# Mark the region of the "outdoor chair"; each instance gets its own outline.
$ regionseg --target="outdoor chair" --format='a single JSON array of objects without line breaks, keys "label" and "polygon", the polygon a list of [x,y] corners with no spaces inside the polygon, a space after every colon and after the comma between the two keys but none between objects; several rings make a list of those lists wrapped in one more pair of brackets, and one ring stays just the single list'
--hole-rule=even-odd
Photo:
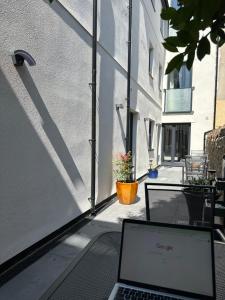
[{"label": "outdoor chair", "polygon": [[207,172],[208,164],[207,155],[196,155],[192,156],[188,155],[186,156],[185,157],[185,167],[186,179],[187,181],[194,178],[200,178],[198,177],[206,178],[207,176]]},{"label": "outdoor chair", "polygon": [[[209,226],[214,226],[214,203],[215,187],[211,186],[190,185],[154,183],[145,183],[146,218],[146,219],[150,221],[174,224]],[[205,211],[205,207],[207,199],[210,199],[211,206]]]}]

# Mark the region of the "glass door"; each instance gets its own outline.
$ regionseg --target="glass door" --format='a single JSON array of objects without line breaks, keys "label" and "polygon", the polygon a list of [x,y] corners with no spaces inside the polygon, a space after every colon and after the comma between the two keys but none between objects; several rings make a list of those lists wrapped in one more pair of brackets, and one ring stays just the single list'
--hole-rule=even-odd
[{"label": "glass door", "polygon": [[163,125],[163,144],[163,161],[172,161],[172,158],[174,155],[172,147],[173,141],[172,143],[173,137],[173,126],[171,125]]},{"label": "glass door", "polygon": [[178,162],[182,159],[186,157],[184,156],[189,154],[190,144],[190,124],[163,124],[162,139],[162,161],[167,162]]}]

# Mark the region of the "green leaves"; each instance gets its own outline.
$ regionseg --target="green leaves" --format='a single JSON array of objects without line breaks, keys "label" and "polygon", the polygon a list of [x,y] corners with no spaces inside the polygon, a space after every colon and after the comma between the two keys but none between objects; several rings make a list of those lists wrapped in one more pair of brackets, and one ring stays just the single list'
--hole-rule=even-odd
[{"label": "green leaves", "polygon": [[127,153],[123,154],[122,153],[118,154],[118,155],[117,159],[113,161],[113,174],[117,181],[126,182],[130,182],[132,178],[133,168],[131,151]]},{"label": "green leaves", "polygon": [[189,50],[188,57],[186,63],[186,65],[189,71],[192,67],[195,56],[195,49],[194,49],[190,51]]},{"label": "green leaves", "polygon": [[162,19],[165,20],[169,20],[175,16],[176,12],[176,10],[174,8],[170,7],[166,9],[162,9],[161,16]]},{"label": "green leaves", "polygon": [[172,52],[178,52],[177,46],[176,48],[175,46],[165,43],[163,43],[164,48],[169,51]]},{"label": "green leaves", "polygon": [[203,37],[202,37],[199,42],[197,50],[197,56],[199,60],[202,60],[203,58],[206,54],[210,54],[210,43],[207,37],[207,36]]},{"label": "green leaves", "polygon": [[181,41],[178,37],[179,36],[171,36],[173,37],[169,37],[165,39],[166,44],[177,47],[185,47],[186,45],[186,43]]},{"label": "green leaves", "polygon": [[177,37],[175,36],[171,37],[166,38],[164,43],[163,44],[164,48],[169,51],[172,52],[178,52],[178,47],[184,47],[188,44],[185,42],[184,42]]},{"label": "green leaves", "polygon": [[180,70],[181,67],[183,63],[184,57],[183,53],[179,54],[174,57],[173,58],[169,63],[168,65],[165,73],[167,74],[171,73],[171,71],[175,69]]},{"label": "green leaves", "polygon": [[179,8],[176,10],[170,7],[162,10],[161,18],[168,21],[171,28],[176,31],[176,36],[169,37],[162,43],[165,49],[171,52],[180,52],[180,47],[184,48],[181,53],[174,57],[168,65],[166,70],[166,74],[170,73],[173,69],[179,69],[180,65],[184,62],[184,58],[187,57],[186,62],[187,68],[190,70],[193,64],[196,52],[199,60],[203,59],[205,55],[210,54],[210,41],[221,47],[225,42],[225,0],[179,0]]}]

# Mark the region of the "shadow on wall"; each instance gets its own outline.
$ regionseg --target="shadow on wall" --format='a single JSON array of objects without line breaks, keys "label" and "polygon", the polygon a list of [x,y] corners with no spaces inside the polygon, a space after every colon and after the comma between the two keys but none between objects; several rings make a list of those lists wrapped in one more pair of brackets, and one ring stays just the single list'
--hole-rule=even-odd
[{"label": "shadow on wall", "polygon": [[[24,110],[20,104],[9,83],[2,72],[0,72],[0,89],[1,107],[0,112],[1,142],[0,153],[1,161],[0,176],[1,180],[0,197],[1,206],[0,215],[1,224],[0,229],[1,248],[0,255],[0,263],[2,263],[19,252],[31,245],[66,223],[81,213],[81,212],[60,173],[43,143],[27,116]],[[49,123],[48,114],[30,77],[26,70],[23,70],[22,77],[24,81],[36,106],[41,113],[44,120]],[[52,135],[55,129],[54,126],[50,130]]]},{"label": "shadow on wall", "polygon": [[69,11],[59,2],[57,1],[53,1],[50,5],[49,0],[43,0],[44,2],[48,4],[51,8],[67,25],[79,35],[79,39],[80,38],[85,41],[85,43],[91,47],[92,47],[92,41],[91,36],[90,36],[87,34],[82,34],[84,33],[84,29],[81,24],[77,21],[75,17],[71,15]]},{"label": "shadow on wall", "polygon": [[[131,48],[132,46],[131,55],[131,88],[130,99],[131,107],[134,111],[135,112],[137,108],[138,104],[138,87],[137,83],[138,81],[139,61],[139,41],[140,19],[140,8],[141,2],[139,1],[133,1],[132,14],[132,37]],[[136,178],[137,168],[137,163],[138,159],[137,154],[137,144],[141,144],[138,135],[138,128],[140,128],[140,114],[138,113],[134,113],[133,116],[133,126],[132,124],[133,129],[132,144],[133,163],[135,167],[134,172],[134,178]],[[143,141],[141,141],[142,145]]]},{"label": "shadow on wall", "polygon": [[30,97],[34,104],[42,119],[43,123],[43,128],[59,158],[63,165],[74,186],[77,188],[84,185],[84,183],[78,169],[75,164],[73,158],[70,153],[56,125],[52,119],[38,90],[26,66],[16,68],[22,80],[24,85],[30,96]]},{"label": "shadow on wall", "polygon": [[[97,203],[111,194],[112,184],[112,160],[113,138],[113,122],[115,75],[116,67],[114,66],[115,62],[113,60],[100,46],[98,49],[100,57],[100,64],[99,95],[99,138],[98,171],[98,190]],[[100,35],[99,40],[106,48],[111,50],[109,51],[113,57],[115,50],[115,23],[111,1],[101,1],[100,14]]]}]

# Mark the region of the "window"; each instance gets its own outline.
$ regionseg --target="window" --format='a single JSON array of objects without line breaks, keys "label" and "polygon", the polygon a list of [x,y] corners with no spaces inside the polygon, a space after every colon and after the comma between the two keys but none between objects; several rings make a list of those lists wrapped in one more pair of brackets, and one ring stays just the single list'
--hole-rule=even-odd
[{"label": "window", "polygon": [[176,9],[180,8],[179,7],[178,1],[176,0],[171,0],[171,2],[170,6]]},{"label": "window", "polygon": [[149,73],[153,78],[153,66],[154,54],[154,50],[151,46],[149,49]]},{"label": "window", "polygon": [[153,150],[153,139],[154,125],[154,121],[150,120],[149,121],[149,134],[148,145],[148,149],[149,151]]},{"label": "window", "polygon": [[192,84],[192,72],[187,69],[186,64],[183,64],[180,70],[180,71],[175,70],[171,72],[168,76],[168,89],[178,89],[191,88]]},{"label": "window", "polygon": [[169,29],[169,25],[168,21],[164,20],[160,18],[160,29],[162,36],[164,39],[168,37]]},{"label": "window", "polygon": [[[176,9],[176,10],[179,9],[179,5],[177,0],[171,0],[170,6]],[[176,36],[176,30],[170,27],[169,30],[169,36]]]},{"label": "window", "polygon": [[162,89],[162,67],[163,66],[159,65],[158,80],[158,85],[160,92]]}]

